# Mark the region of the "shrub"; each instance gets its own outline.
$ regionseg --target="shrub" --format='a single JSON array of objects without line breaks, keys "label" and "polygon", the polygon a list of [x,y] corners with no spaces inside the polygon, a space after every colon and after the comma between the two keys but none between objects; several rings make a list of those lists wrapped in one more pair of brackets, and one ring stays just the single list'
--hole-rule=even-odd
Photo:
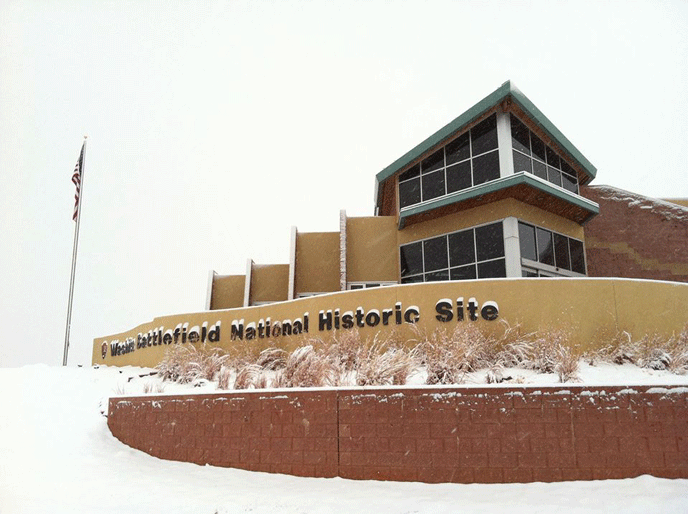
[{"label": "shrub", "polygon": [[226,390],[230,388],[231,373],[231,369],[226,366],[222,366],[218,374],[218,388]]},{"label": "shrub", "polygon": [[312,345],[308,345],[298,348],[290,354],[286,361],[285,367],[277,372],[274,384],[278,387],[318,387],[338,385],[338,380],[339,376],[338,369],[330,357],[323,352],[316,353]]},{"label": "shrub", "polygon": [[183,384],[193,382],[200,379],[213,380],[228,357],[219,349],[203,345],[200,349],[193,345],[174,345],[167,350],[163,359],[156,367],[163,380],[175,381]]},{"label": "shrub", "polygon": [[275,348],[267,348],[260,353],[256,364],[266,370],[276,370],[284,368],[286,366],[287,358],[287,352],[281,349]]},{"label": "shrub", "polygon": [[494,360],[495,339],[485,336],[475,325],[469,324],[458,325],[450,334],[445,330],[437,330],[423,340],[418,346],[422,361],[425,365],[427,370],[427,384],[444,384],[461,383],[466,373],[491,366]]},{"label": "shrub", "polygon": [[405,385],[409,374],[418,366],[417,350],[413,350],[409,352],[401,348],[390,348],[380,354],[375,347],[371,346],[370,350],[364,358],[360,359],[358,368],[356,371],[356,385],[362,386],[371,385]]},{"label": "shrub", "polygon": [[248,364],[241,368],[237,374],[234,385],[234,389],[248,389],[252,386],[256,387],[255,386],[256,380],[261,373],[262,372],[262,368],[256,364]]}]

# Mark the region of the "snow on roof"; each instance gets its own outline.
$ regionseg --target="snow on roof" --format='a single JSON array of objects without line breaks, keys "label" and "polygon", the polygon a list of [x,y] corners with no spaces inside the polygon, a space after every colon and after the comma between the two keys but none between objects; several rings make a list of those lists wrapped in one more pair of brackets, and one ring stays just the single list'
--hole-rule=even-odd
[{"label": "snow on roof", "polygon": [[688,221],[688,207],[662,200],[626,191],[622,189],[606,185],[596,185],[587,187],[601,192],[600,199],[623,202],[627,202],[629,206],[636,207],[643,209],[649,209],[653,213],[661,215],[670,220]]}]

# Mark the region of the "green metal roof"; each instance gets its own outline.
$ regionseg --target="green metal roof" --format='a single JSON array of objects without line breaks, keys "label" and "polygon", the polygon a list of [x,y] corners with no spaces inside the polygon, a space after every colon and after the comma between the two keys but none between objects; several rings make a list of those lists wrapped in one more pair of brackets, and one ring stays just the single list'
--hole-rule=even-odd
[{"label": "green metal roof", "polygon": [[591,180],[595,178],[597,170],[582,154],[530,100],[513,85],[510,81],[506,81],[503,85],[448,124],[436,132],[381,171],[376,176],[376,206],[378,201],[379,185],[391,177],[398,171],[452,135],[458,132],[495,106],[509,97],[552,139],[561,147],[570,154]]},{"label": "green metal roof", "polygon": [[556,186],[540,178],[525,172],[520,172],[515,174],[500,178],[474,187],[401,209],[399,216],[398,229],[403,229],[408,218],[414,215],[430,211],[448,205],[461,202],[503,189],[523,184],[536,188],[567,202],[575,205],[589,212],[591,217],[599,213],[599,204]]}]

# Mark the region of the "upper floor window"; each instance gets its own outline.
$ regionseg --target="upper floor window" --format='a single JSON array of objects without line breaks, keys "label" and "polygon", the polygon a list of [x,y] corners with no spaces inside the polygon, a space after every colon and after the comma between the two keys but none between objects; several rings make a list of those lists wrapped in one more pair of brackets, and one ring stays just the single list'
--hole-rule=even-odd
[{"label": "upper floor window", "polygon": [[407,244],[400,247],[401,283],[407,283],[505,277],[506,268],[502,221]]},{"label": "upper floor window", "polygon": [[496,114],[493,114],[471,129],[450,142],[403,173],[399,177],[399,196],[400,208],[426,201],[497,179],[500,175],[497,136]]},{"label": "upper floor window", "polygon": [[574,193],[578,194],[578,180],[575,170],[551,148],[544,143],[539,137],[530,130],[515,116],[511,114],[511,128],[514,169],[514,173],[526,171],[565,189]]}]

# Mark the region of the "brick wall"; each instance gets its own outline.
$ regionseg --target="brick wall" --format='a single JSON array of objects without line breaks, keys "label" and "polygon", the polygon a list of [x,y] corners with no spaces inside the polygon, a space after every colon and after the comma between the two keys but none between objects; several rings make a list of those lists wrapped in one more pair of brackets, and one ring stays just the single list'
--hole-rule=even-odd
[{"label": "brick wall", "polygon": [[688,282],[688,208],[678,205],[660,201],[607,186],[582,187],[580,194],[600,204],[600,213],[585,226],[586,253],[589,277],[610,277],[639,278]]},{"label": "brick wall", "polygon": [[644,474],[670,478],[688,478],[688,388],[563,386],[555,387],[376,389],[260,392],[254,391],[231,392],[208,395],[111,398],[108,421],[112,433],[124,443],[161,458],[253,470],[307,476],[433,482],[516,482],[578,480],[633,477]]}]

